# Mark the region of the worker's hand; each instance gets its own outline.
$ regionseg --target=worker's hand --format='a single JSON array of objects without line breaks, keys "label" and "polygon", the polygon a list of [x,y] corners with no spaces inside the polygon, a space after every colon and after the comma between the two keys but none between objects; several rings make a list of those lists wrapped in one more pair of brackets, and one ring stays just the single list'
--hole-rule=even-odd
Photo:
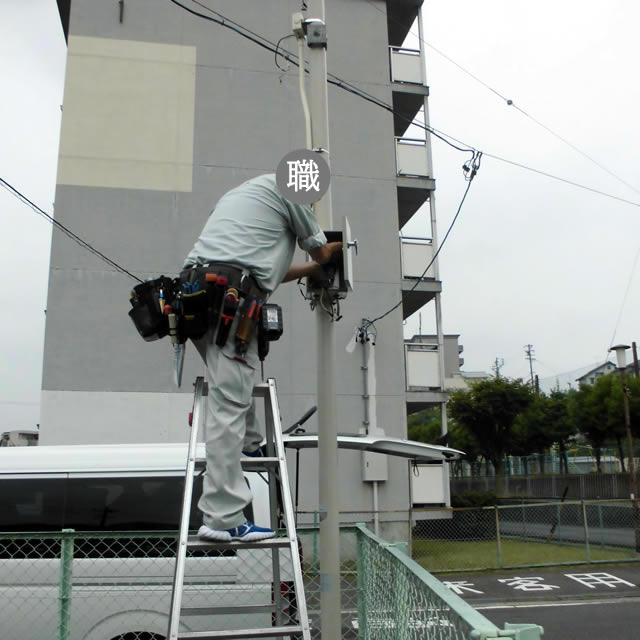
[{"label": "worker's hand", "polygon": [[322,265],[314,261],[310,263],[310,271],[308,275],[313,279],[319,282],[323,282],[329,280],[330,276]]},{"label": "worker's hand", "polygon": [[332,243],[327,243],[327,248],[330,253],[331,256],[336,253],[342,250],[343,246],[343,242],[330,242]]},{"label": "worker's hand", "polygon": [[330,261],[334,254],[342,250],[343,242],[331,242],[319,247],[309,250],[309,253],[313,260],[321,264],[325,264]]}]

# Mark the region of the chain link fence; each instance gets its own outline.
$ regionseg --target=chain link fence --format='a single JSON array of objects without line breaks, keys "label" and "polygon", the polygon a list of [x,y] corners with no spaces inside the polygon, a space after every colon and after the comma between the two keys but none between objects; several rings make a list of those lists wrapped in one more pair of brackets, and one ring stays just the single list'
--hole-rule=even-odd
[{"label": "chain link fence", "polygon": [[[177,535],[173,532],[81,533],[66,531],[59,533],[27,534],[0,534],[0,639],[12,640],[164,640],[168,622]],[[430,629],[438,639],[467,638],[472,630],[482,630],[486,637],[498,637],[499,630],[407,556],[407,544],[388,544],[361,525],[341,528],[341,580],[342,638],[422,638]],[[271,552],[265,549],[238,549],[221,551],[189,551],[185,575],[184,606],[192,608],[192,615],[182,618],[184,631],[207,631],[254,628],[297,623],[297,606],[286,551],[280,550],[281,574],[274,582]],[[313,638],[320,638],[321,568],[319,564],[319,535],[317,527],[299,530],[305,592]],[[236,612],[239,605],[245,607],[241,616]]]},{"label": "chain link fence", "polygon": [[561,501],[533,504],[525,503],[477,508],[425,510],[414,510],[412,514],[412,557],[430,572],[457,571],[566,564],[640,561],[640,523],[635,515],[631,500],[612,500],[608,501]]},{"label": "chain link fence", "polygon": [[357,637],[368,640],[396,638],[402,640],[429,638],[464,640],[472,638],[505,638],[539,640],[543,629],[535,625],[505,625],[505,630],[501,630],[443,585],[406,555],[397,545],[386,543],[363,527],[357,527],[358,559],[358,623],[361,634]]},{"label": "chain link fence", "polygon": [[631,492],[630,478],[628,473],[591,473],[593,474],[563,475],[505,475],[498,478],[494,475],[455,477],[450,479],[452,495],[461,495],[471,492],[490,492],[497,493],[502,497],[522,497],[538,499],[549,499],[560,498],[565,492],[569,499],[601,500],[614,499],[627,499]]},{"label": "chain link fence", "polygon": [[[164,640],[167,629],[176,550],[176,533],[155,532],[94,534],[67,532],[56,534],[0,534],[0,639],[12,640]],[[187,557],[183,605],[191,610],[191,614],[184,618],[183,631],[210,631],[292,624],[298,620],[288,551],[280,549],[280,573],[275,593],[271,552],[267,549],[240,549],[234,550],[190,550]],[[243,615],[237,615],[238,606],[243,608]]]}]

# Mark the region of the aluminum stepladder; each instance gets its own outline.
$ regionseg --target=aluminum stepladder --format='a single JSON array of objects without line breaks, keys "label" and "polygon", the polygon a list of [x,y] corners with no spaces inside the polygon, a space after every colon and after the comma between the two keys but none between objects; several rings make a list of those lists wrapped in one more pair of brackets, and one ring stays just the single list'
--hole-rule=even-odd
[{"label": "aluminum stepladder", "polygon": [[[207,387],[203,377],[198,377],[195,383],[193,407],[177,553],[173,583],[167,640],[192,639],[204,640],[228,638],[278,638],[292,637],[310,640],[310,630],[303,583],[302,571],[283,441],[275,381],[271,379],[254,387],[253,397],[264,399],[265,412],[266,456],[260,457],[242,458],[243,471],[268,471],[271,529],[278,530],[278,493],[281,497],[285,536],[254,542],[215,542],[203,541],[194,536],[189,536],[189,525],[194,479],[197,468],[204,468],[204,460],[197,457],[197,444],[198,434],[205,420]],[[182,602],[188,549],[205,550],[226,550],[271,549],[271,562],[273,575],[272,588],[273,604],[249,606],[227,607],[217,610],[214,602],[211,607],[182,608]],[[210,631],[180,631],[181,617],[192,615],[215,615],[222,612],[226,615],[237,613],[239,618],[245,613],[254,613],[258,610],[271,610],[272,626]],[[287,558],[291,565],[298,619],[296,624],[283,624],[285,599],[280,590],[281,549],[288,549]]]}]

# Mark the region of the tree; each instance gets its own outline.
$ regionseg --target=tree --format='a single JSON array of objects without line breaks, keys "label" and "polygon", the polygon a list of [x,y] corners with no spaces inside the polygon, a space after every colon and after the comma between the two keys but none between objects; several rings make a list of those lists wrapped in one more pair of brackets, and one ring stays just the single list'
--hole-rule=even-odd
[{"label": "tree", "polygon": [[411,415],[408,418],[408,439],[428,444],[434,444],[441,436],[441,415],[439,407],[435,407],[426,409]]},{"label": "tree", "polygon": [[519,380],[510,380],[498,377],[473,383],[469,391],[456,391],[450,397],[448,406],[451,418],[471,435],[479,452],[493,464],[497,477],[503,476],[503,458],[513,447],[514,426],[517,416],[527,408],[535,396],[530,387]]},{"label": "tree", "polygon": [[[554,444],[558,445],[561,464],[561,470],[568,474],[568,464],[566,450],[568,442],[577,432],[577,428],[569,412],[568,393],[555,390],[548,395],[540,394],[536,395],[529,407],[517,418],[515,431],[516,435],[516,449],[520,455],[525,456],[534,452],[540,453],[546,448]],[[540,465],[543,472],[544,472],[544,465]]]},{"label": "tree", "polygon": [[[623,444],[626,439],[622,385],[619,374],[613,373],[599,378],[593,385],[584,385],[570,396],[570,413],[580,431],[594,448],[597,468],[601,473],[601,451],[606,442],[610,440],[615,441],[623,470],[625,469],[625,456]],[[627,377],[627,385],[629,393],[631,424],[634,435],[640,435],[640,378]]]},{"label": "tree", "polygon": [[595,401],[593,387],[588,385],[581,385],[579,389],[571,393],[569,397],[569,411],[580,433],[584,435],[592,446],[595,454],[597,470],[601,473],[601,451],[607,437],[606,422],[606,413],[601,402]]}]

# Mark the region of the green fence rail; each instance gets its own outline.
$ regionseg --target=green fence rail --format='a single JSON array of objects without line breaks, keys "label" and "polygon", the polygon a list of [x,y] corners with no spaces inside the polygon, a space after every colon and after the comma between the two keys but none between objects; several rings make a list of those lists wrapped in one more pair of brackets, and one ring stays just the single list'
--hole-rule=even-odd
[{"label": "green fence rail", "polygon": [[428,638],[464,640],[496,638],[511,638],[521,640],[536,640],[542,637],[543,629],[537,625],[505,625],[504,631],[498,628],[414,561],[407,556],[402,545],[389,544],[377,537],[362,525],[357,530],[358,630],[358,638],[363,640]]}]

